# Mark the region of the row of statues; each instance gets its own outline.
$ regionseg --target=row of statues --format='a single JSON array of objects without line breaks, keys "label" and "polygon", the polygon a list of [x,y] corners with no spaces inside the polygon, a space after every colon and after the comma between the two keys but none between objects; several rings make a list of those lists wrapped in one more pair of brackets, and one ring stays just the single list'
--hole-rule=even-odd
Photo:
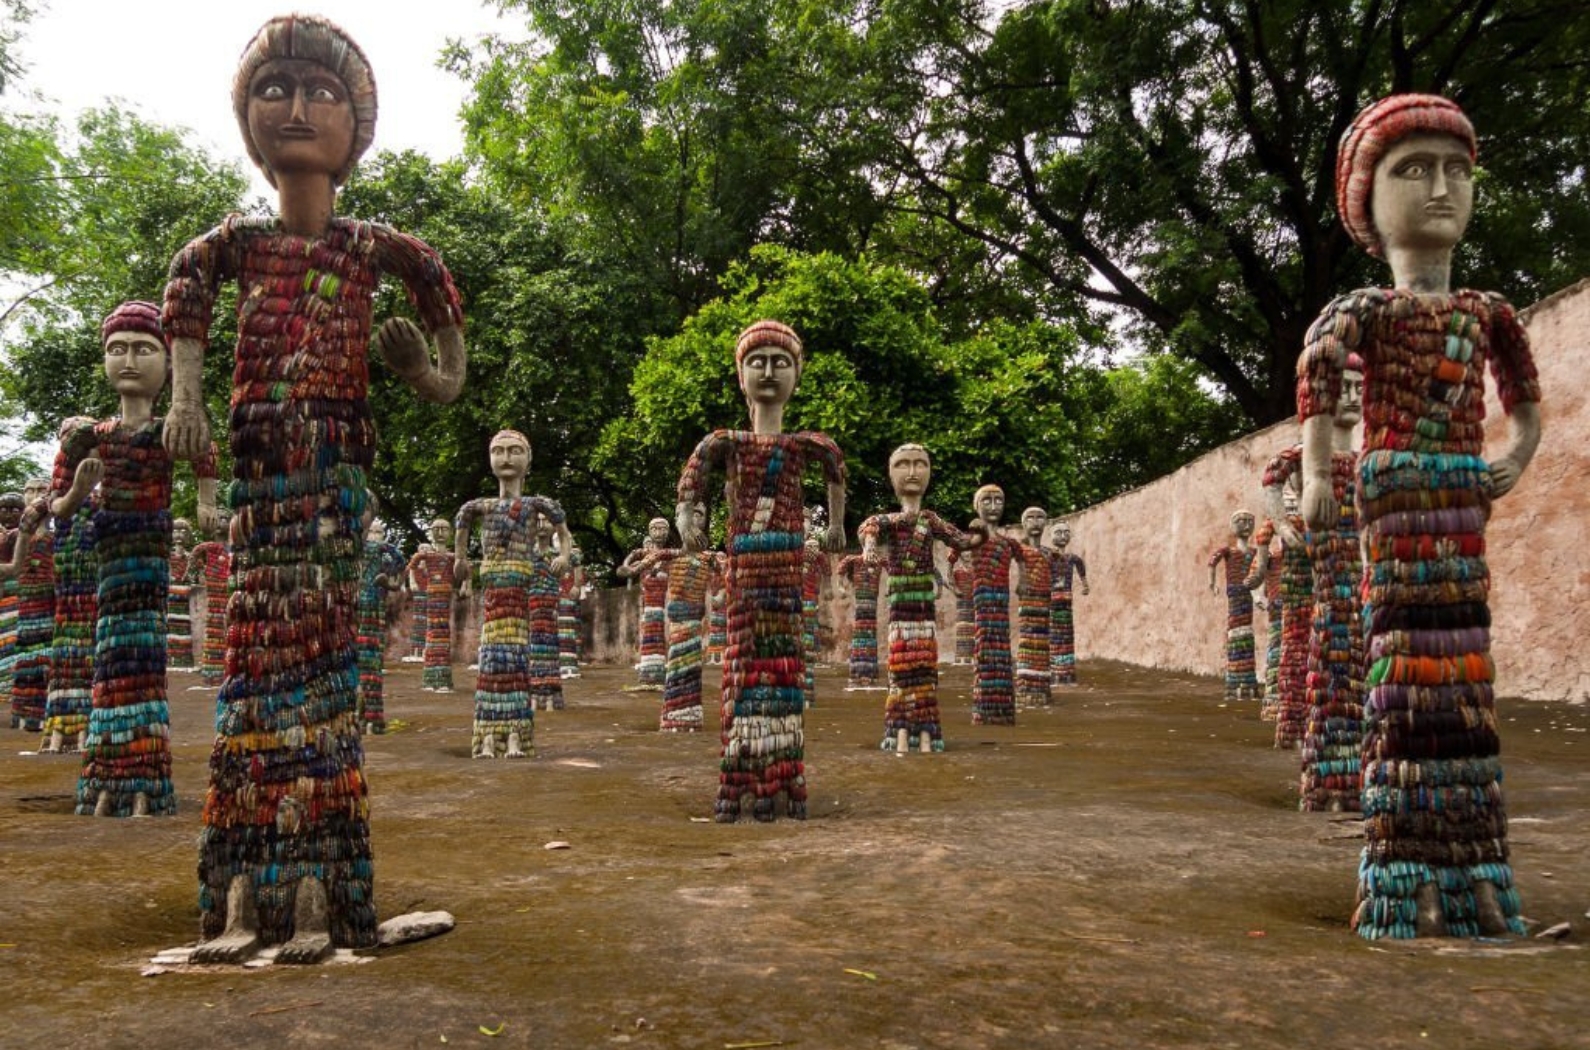
[{"label": "row of statues", "polygon": [[[368,403],[368,347],[428,402],[455,400],[465,380],[464,317],[457,289],[436,251],[400,230],[335,216],[336,192],[373,138],[377,89],[364,52],[335,25],[313,15],[271,19],[242,51],[231,98],[247,150],[279,195],[277,216],[231,216],[177,253],[161,305],[126,303],[103,326],[106,374],[122,399],[118,418],[66,427],[51,488],[22,510],[11,565],[26,564],[43,514],[68,552],[92,542],[97,569],[97,631],[78,811],[114,815],[172,812],[165,672],[172,463],[214,464],[201,384],[215,306],[224,286],[237,286],[238,326],[230,403],[227,641],[199,844],[200,962],[240,961],[265,943],[289,964],[375,943],[374,880],[360,700],[361,579],[389,582],[397,561],[367,549],[376,434]],[[1391,263],[1397,287],[1354,292],[1332,303],[1310,331],[1298,369],[1302,446],[1274,477],[1302,475],[1299,507],[1317,595],[1311,634],[1323,674],[1302,681],[1328,723],[1362,696],[1359,776],[1366,831],[1356,926],[1368,937],[1518,931],[1500,792],[1482,538],[1490,500],[1510,490],[1539,441],[1538,387],[1521,327],[1500,296],[1448,290],[1449,257],[1469,215],[1475,135],[1456,105],[1428,96],[1394,96],[1364,110],[1343,142],[1337,173],[1340,213],[1352,236]],[[771,319],[743,330],[732,352],[750,423],[706,434],[685,463],[675,491],[679,549],[667,562],[661,623],[644,624],[655,657],[660,625],[665,706],[699,685],[701,598],[717,574],[725,592],[717,820],[807,815],[803,711],[813,702],[804,578],[816,558],[845,551],[846,470],[843,452],[823,433],[784,431],[784,413],[807,361],[799,336]],[[989,726],[1014,722],[1017,695],[1036,695],[1045,682],[1036,639],[1070,625],[1053,610],[1054,579],[1079,567],[999,532],[1005,493],[984,485],[965,532],[921,506],[932,468],[927,449],[908,442],[888,462],[900,509],[863,520],[861,562],[887,579],[889,680],[884,743],[899,752],[942,748],[932,607],[935,542],[952,549],[972,597],[973,719]],[[559,504],[522,493],[530,442],[507,429],[489,447],[498,496],[466,503],[455,521],[449,590],[469,584],[468,539],[479,526],[484,616],[472,751],[482,757],[530,753],[536,705],[557,706],[557,579],[570,568],[572,542]],[[1338,591],[1354,570],[1342,517],[1355,506],[1365,556],[1362,683],[1334,674],[1338,628],[1361,617]],[[1482,370],[1489,360],[1516,428],[1507,453],[1487,463],[1481,456]],[[1362,361],[1365,438],[1350,471],[1335,455],[1353,353]],[[382,275],[399,279],[419,320],[372,321],[373,294]],[[1251,623],[1244,637],[1234,606],[1229,640],[1238,694],[1255,692]],[[827,528],[814,548],[804,515],[803,481],[813,467],[825,483]],[[1224,554],[1233,603],[1247,587],[1251,544],[1246,533]],[[726,539],[722,555],[705,550],[715,474],[721,471]],[[1324,734],[1320,786],[1339,775],[1340,740]],[[97,487],[91,539],[72,533],[73,519]],[[644,580],[662,571],[660,547],[625,566]],[[1026,645],[1010,650],[1011,573]],[[169,380],[171,404],[163,419],[153,407]]]}]

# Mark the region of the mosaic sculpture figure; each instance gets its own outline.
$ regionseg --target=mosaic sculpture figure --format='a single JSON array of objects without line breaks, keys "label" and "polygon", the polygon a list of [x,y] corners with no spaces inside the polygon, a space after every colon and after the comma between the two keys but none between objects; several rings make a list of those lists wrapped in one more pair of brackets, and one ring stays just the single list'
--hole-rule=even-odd
[{"label": "mosaic sculpture figure", "polygon": [[806,537],[803,548],[802,589],[802,635],[805,665],[804,691],[805,705],[809,708],[815,703],[816,695],[815,671],[819,660],[820,608],[832,569],[832,562],[822,548],[822,533],[815,529],[809,516],[806,526]]},{"label": "mosaic sculpture figure", "polygon": [[453,688],[453,628],[454,606],[458,591],[455,573],[456,558],[451,548],[454,537],[452,522],[439,518],[430,523],[428,531],[430,543],[421,546],[409,562],[408,573],[416,615],[422,615],[425,623],[425,642],[423,652],[422,686],[426,691],[451,692]]},{"label": "mosaic sculpture figure", "polygon": [[889,460],[889,478],[900,504],[900,511],[868,517],[858,529],[865,561],[887,573],[889,685],[885,708],[885,731],[880,747],[902,754],[913,749],[928,752],[944,750],[942,723],[937,702],[938,658],[933,544],[940,543],[963,553],[984,542],[987,533],[978,527],[965,534],[920,505],[931,478],[931,459],[924,446],[909,443],[895,450]]},{"label": "mosaic sculpture figure", "polygon": [[[1390,263],[1394,286],[1353,291],[1327,306],[1308,333],[1298,367],[1298,405],[1303,424],[1303,516],[1311,528],[1324,528],[1339,518],[1340,504],[1332,479],[1334,418],[1350,353],[1363,358],[1365,431],[1356,474],[1367,563],[1368,653],[1361,773],[1365,836],[1354,925],[1365,938],[1522,933],[1509,859],[1489,635],[1489,575],[1484,556],[1484,533],[1492,500],[1510,493],[1533,456],[1540,437],[1539,384],[1526,335],[1512,307],[1498,293],[1450,289],[1451,258],[1472,211],[1475,134],[1461,108],[1437,95],[1395,95],[1375,102],[1354,118],[1339,147],[1336,175],[1338,213],[1355,242]],[[1510,422],[1510,438],[1497,457],[1484,459],[1484,372],[1488,363]]]},{"label": "mosaic sculpture figure", "polygon": [[387,617],[388,591],[398,585],[407,566],[399,547],[387,541],[386,523],[373,518],[365,530],[360,568],[356,634],[360,721],[365,730],[374,734],[384,734],[386,727],[384,708],[384,661],[387,639]]},{"label": "mosaic sculpture figure", "polygon": [[218,687],[223,679],[225,660],[228,604],[232,557],[227,536],[230,530],[229,518],[218,527],[219,538],[206,540],[194,546],[188,560],[187,583],[202,589],[204,597],[205,623],[199,661],[200,688]]},{"label": "mosaic sculpture figure", "polygon": [[[703,723],[701,691],[702,635],[707,589],[714,570],[715,552],[667,552],[654,549],[651,558],[666,557],[667,586],[665,598],[666,627],[668,643],[663,702],[659,723],[660,730],[692,732],[700,729]],[[705,533],[709,519],[705,504],[699,503],[692,509],[692,524]],[[642,575],[649,570],[649,563],[644,559],[636,568]]]},{"label": "mosaic sculpture figure", "polygon": [[1049,533],[1052,580],[1050,641],[1053,682],[1057,685],[1077,685],[1074,612],[1076,583],[1080,582],[1080,593],[1085,596],[1090,594],[1085,562],[1080,556],[1067,550],[1072,536],[1069,522],[1059,521],[1054,524]]},{"label": "mosaic sculpture figure", "polygon": [[643,545],[630,553],[614,572],[621,578],[638,577],[640,584],[639,653],[636,667],[639,687],[645,689],[662,688],[665,679],[667,646],[666,613],[668,566],[679,550],[668,546],[669,524],[666,518],[651,518]]},{"label": "mosaic sculpture figure", "polygon": [[[1266,653],[1260,717],[1262,721],[1276,721],[1279,705],[1279,671],[1282,648],[1282,548],[1278,533],[1277,518],[1267,516],[1259,525],[1252,539],[1255,555],[1243,585],[1252,593],[1259,594],[1254,603],[1266,613]],[[1296,495],[1284,492],[1283,516],[1297,516]]]},{"label": "mosaic sculpture figure", "polygon": [[1257,683],[1252,622],[1253,598],[1245,583],[1255,555],[1251,542],[1255,518],[1249,510],[1238,510],[1231,515],[1232,539],[1213,551],[1208,561],[1210,592],[1216,591],[1216,569],[1224,564],[1227,613],[1225,700],[1230,701],[1257,699]]},{"label": "mosaic sculpture figure", "polygon": [[192,588],[188,580],[188,568],[193,542],[193,526],[186,519],[174,519],[172,529],[166,621],[167,639],[167,671],[195,671],[195,660],[192,618]]},{"label": "mosaic sculpture figure", "polygon": [[988,540],[967,552],[974,575],[975,638],[972,724],[1013,725],[1016,721],[1009,629],[1011,569],[1020,544],[998,531],[1005,504],[1004,492],[998,485],[984,485],[975,494],[973,503],[980,526],[987,534]]},{"label": "mosaic sculpture figure", "polygon": [[0,705],[10,706],[12,663],[14,659],[18,613],[16,571],[12,566],[20,537],[19,526],[25,505],[22,492],[0,492]]},{"label": "mosaic sculpture figure", "polygon": [[775,819],[777,796],[784,795],[788,816],[805,819],[808,793],[804,770],[804,649],[801,641],[802,475],[809,464],[821,465],[827,484],[829,525],[825,544],[830,551],[844,550],[845,471],[842,454],[832,440],[817,432],[784,433],[783,412],[798,383],[803,361],[803,346],[794,331],[775,321],[759,321],[742,332],[735,346],[736,372],[750,412],[750,430],[717,430],[703,438],[688,460],[679,481],[677,517],[686,551],[704,550],[707,536],[694,527],[693,506],[704,498],[708,472],[720,465],[726,474],[728,635],[722,680],[721,757],[716,819],[722,823],[738,820],[743,795],[753,797],[752,817],[764,821]]},{"label": "mosaic sculpture figure", "polygon": [[[192,958],[199,962],[237,961],[263,943],[281,945],[277,963],[315,962],[334,947],[370,947],[376,936],[366,782],[357,712],[355,615],[358,564],[376,435],[369,409],[367,352],[373,344],[398,376],[429,401],[449,402],[461,391],[466,355],[458,295],[438,255],[423,243],[386,226],[333,217],[337,190],[373,137],[377,93],[366,56],[341,29],[319,17],[293,14],[268,21],[243,50],[231,98],[247,150],[278,191],[279,216],[233,217],[185,247],[172,262],[163,318],[173,344],[173,402],[166,424],[167,447],[190,459],[209,445],[200,384],[213,306],[221,283],[238,282],[239,315],[230,425],[234,558],[226,677],[221,688],[200,852],[202,942]],[[375,286],[383,273],[401,279],[423,324],[435,337],[440,364],[432,364],[426,336],[413,322],[393,318],[371,333]]]},{"label": "mosaic sculpture figure", "polygon": [[877,617],[879,588],[882,572],[881,565],[867,561],[862,554],[852,554],[840,559],[837,569],[838,576],[849,584],[853,598],[852,630],[847,661],[848,673],[847,690],[876,688],[878,673]]},{"label": "mosaic sculpture figure", "polygon": [[[81,751],[93,705],[94,659],[99,587],[99,565],[95,545],[94,519],[98,509],[97,491],[91,488],[73,512],[59,517],[47,513],[36,516],[50,519],[50,527],[44,534],[52,538],[54,595],[53,600],[54,629],[49,644],[49,671],[42,739],[39,750],[45,754]],[[70,417],[57,429],[61,444],[56,457],[52,481],[46,490],[67,493],[73,486],[74,468],[66,453],[64,439],[94,425],[90,417]],[[54,507],[55,500],[45,499],[44,505]],[[70,503],[62,500],[61,509],[66,510]]]},{"label": "mosaic sculpture figure", "polygon": [[[1309,552],[1311,540],[1300,516],[1285,514],[1284,493],[1295,492],[1301,483],[1300,472],[1301,446],[1292,446],[1270,459],[1262,476],[1269,516],[1276,522],[1276,533],[1281,552],[1280,562],[1281,644],[1277,681],[1275,748],[1292,749],[1298,745],[1307,726],[1307,685],[1314,592],[1313,569]],[[1255,548],[1254,567],[1269,554]],[[1249,579],[1255,574],[1250,567]]]},{"label": "mosaic sculpture figure", "polygon": [[456,517],[455,574],[461,588],[469,587],[468,543],[476,523],[480,526],[482,556],[480,566],[483,611],[471,747],[475,758],[518,758],[533,755],[534,713],[537,706],[562,707],[561,679],[557,666],[556,617],[557,577],[568,569],[568,556],[551,554],[551,532],[542,528],[543,520],[556,529],[562,551],[573,547],[561,507],[549,498],[522,494],[531,459],[531,444],[521,432],[505,428],[492,438],[487,452],[499,490],[495,498],[479,498],[462,505]]},{"label": "mosaic sculpture figure", "polygon": [[1047,706],[1052,702],[1051,638],[1053,569],[1049,553],[1043,547],[1043,536],[1048,524],[1048,514],[1042,507],[1029,507],[1022,512],[1021,533],[1025,540],[1018,542],[1016,552],[1021,568],[1017,591],[1016,699],[1019,704],[1041,707]]},{"label": "mosaic sculpture figure", "polygon": [[[52,480],[47,477],[31,478],[24,488],[25,509],[19,524],[13,559],[15,570],[17,605],[16,638],[11,667],[11,726],[31,733],[41,730],[45,718],[52,663],[52,643],[55,627],[54,533],[45,523]],[[92,646],[92,626],[88,644]]]},{"label": "mosaic sculpture figure", "polygon": [[565,679],[580,678],[581,635],[580,603],[585,584],[582,553],[577,546],[569,550],[570,568],[558,581],[559,592],[557,608],[558,658],[560,676]]}]

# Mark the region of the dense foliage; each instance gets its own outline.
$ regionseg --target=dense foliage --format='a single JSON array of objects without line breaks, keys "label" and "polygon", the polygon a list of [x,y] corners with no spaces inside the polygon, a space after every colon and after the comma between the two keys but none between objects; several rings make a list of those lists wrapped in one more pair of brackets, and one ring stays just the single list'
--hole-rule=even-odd
[{"label": "dense foliage", "polygon": [[[647,517],[671,512],[679,463],[704,432],[745,420],[731,365],[733,333],[757,316],[777,316],[799,328],[811,355],[787,423],[828,430],[848,453],[855,518],[890,503],[883,466],[895,444],[919,439],[935,452],[933,503],[958,521],[978,483],[1001,482],[1015,511],[1032,502],[1062,512],[1147,482],[1243,431],[1290,415],[1292,370],[1305,327],[1329,297],[1384,277],[1380,266],[1352,248],[1334,216],[1331,173],[1338,135],[1363,103],[1390,90],[1442,91],[1466,106],[1481,133],[1478,212],[1457,262],[1457,280],[1529,302],[1590,272],[1590,194],[1584,193],[1590,26],[1572,0],[1347,0],[1190,0],[503,0],[524,31],[448,50],[445,61],[470,84],[467,157],[440,162],[409,154],[368,157],[341,196],[343,214],[389,222],[438,246],[459,283],[469,321],[470,385],[455,406],[424,405],[377,365],[371,395],[382,439],[372,484],[401,534],[491,488],[485,442],[503,425],[525,430],[536,448],[528,489],[560,497],[592,562],[609,564],[637,541]],[[184,241],[243,205],[243,176],[127,110],[106,106],[69,130],[19,105],[0,110],[0,271],[5,279],[0,430],[45,436],[64,414],[105,412],[113,400],[98,374],[97,319],[120,299],[158,297],[169,257]],[[27,4],[0,0],[0,101],[15,99]],[[206,388],[214,420],[224,421],[232,307],[221,303]],[[400,289],[388,287],[376,317],[407,311]],[[0,449],[0,484],[22,469]]]}]

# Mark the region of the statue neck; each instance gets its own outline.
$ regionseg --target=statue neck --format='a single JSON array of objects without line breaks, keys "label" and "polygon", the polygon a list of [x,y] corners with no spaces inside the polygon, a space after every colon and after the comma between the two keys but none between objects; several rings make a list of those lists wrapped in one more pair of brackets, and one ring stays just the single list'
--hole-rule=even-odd
[{"label": "statue neck", "polygon": [[900,507],[902,512],[912,514],[919,514],[921,510],[922,498],[920,495],[904,495],[900,497]]},{"label": "statue neck", "polygon": [[120,400],[120,418],[123,426],[132,429],[137,429],[149,423],[153,416],[154,398],[140,395],[122,394]]},{"label": "statue neck", "polygon": [[319,238],[325,234],[333,217],[337,190],[328,173],[276,173],[281,226],[285,233],[307,238]]},{"label": "statue neck", "polygon": [[755,434],[766,436],[778,435],[783,432],[782,420],[784,412],[784,404],[771,405],[753,401],[749,403],[751,428]]},{"label": "statue neck", "polygon": [[510,500],[520,498],[522,494],[524,480],[522,476],[514,477],[499,477],[499,499]]},{"label": "statue neck", "polygon": [[1332,452],[1351,452],[1354,446],[1353,437],[1356,424],[1337,422],[1332,428]]},{"label": "statue neck", "polygon": [[1418,294],[1441,295],[1450,293],[1451,247],[1441,248],[1387,248],[1385,257],[1391,268],[1395,287]]}]

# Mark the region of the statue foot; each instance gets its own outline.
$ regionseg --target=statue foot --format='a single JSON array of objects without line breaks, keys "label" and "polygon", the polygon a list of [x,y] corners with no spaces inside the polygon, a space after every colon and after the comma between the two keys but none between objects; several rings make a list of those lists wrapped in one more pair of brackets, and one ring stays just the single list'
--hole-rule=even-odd
[{"label": "statue foot", "polygon": [[63,751],[64,735],[60,730],[53,731],[48,740],[41,744],[39,749],[40,753],[59,753]]},{"label": "statue foot", "polygon": [[924,732],[920,737],[919,742],[919,751],[923,754],[931,754],[934,750],[933,745],[933,741],[929,734]]},{"label": "statue foot", "polygon": [[96,817],[107,817],[111,815],[111,799],[109,790],[103,788],[98,794],[93,815]]},{"label": "statue foot", "polygon": [[765,823],[774,821],[776,817],[774,799],[767,797],[759,797],[753,802],[752,815],[754,820]]},{"label": "statue foot", "polygon": [[506,750],[504,758],[521,758],[526,757],[525,751],[523,750],[519,732],[513,731],[508,735]]},{"label": "statue foot", "polygon": [[1476,909],[1476,920],[1482,934],[1488,936],[1503,936],[1511,933],[1505,914],[1500,903],[1497,887],[1493,881],[1483,880],[1475,882],[1473,887]]},{"label": "statue foot", "polygon": [[1417,909],[1416,922],[1416,936],[1421,938],[1434,937],[1448,937],[1448,931],[1439,889],[1435,882],[1424,882],[1419,885],[1415,897]]},{"label": "statue foot", "polygon": [[898,729],[896,735],[896,744],[895,749],[897,754],[903,755],[910,750],[909,746],[908,731],[905,729]]},{"label": "statue foot", "polygon": [[495,747],[491,737],[487,736],[482,739],[471,757],[478,759],[492,759],[496,757],[495,752]]},{"label": "statue foot", "polygon": [[132,817],[147,817],[150,815],[148,795],[142,791],[135,794],[132,812]]},{"label": "statue foot", "polygon": [[86,728],[79,731],[76,738],[76,742],[74,750],[80,752],[85,750],[88,732]]},{"label": "statue foot", "polygon": [[217,937],[202,943],[195,949],[189,960],[196,964],[240,964],[257,953],[260,946],[257,916],[250,879],[242,874],[232,878],[227,891],[227,918],[225,930]]},{"label": "statue foot", "polygon": [[295,905],[294,936],[280,948],[275,960],[278,964],[305,965],[318,963],[333,951],[329,931],[329,912],[325,887],[320,879],[307,876],[299,880]]}]

